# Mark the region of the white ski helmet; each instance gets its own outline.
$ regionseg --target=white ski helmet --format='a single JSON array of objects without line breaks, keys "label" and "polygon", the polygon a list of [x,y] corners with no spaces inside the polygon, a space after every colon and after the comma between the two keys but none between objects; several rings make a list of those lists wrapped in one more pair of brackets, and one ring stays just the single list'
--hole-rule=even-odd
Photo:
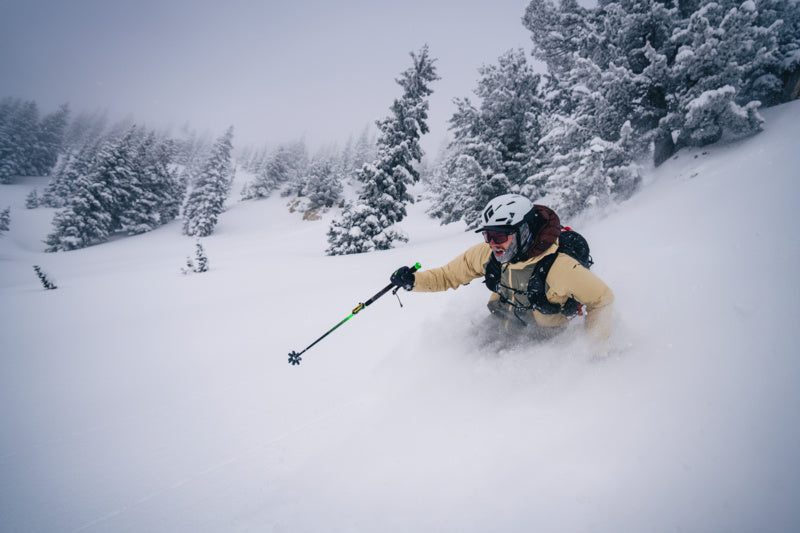
[{"label": "white ski helmet", "polygon": [[491,199],[484,209],[481,215],[481,220],[482,226],[476,231],[482,231],[486,229],[509,229],[508,226],[517,226],[533,208],[533,202],[532,202],[520,194],[504,194],[495,198]]},{"label": "white ski helmet", "polygon": [[505,194],[492,199],[483,210],[481,217],[482,226],[475,232],[481,232],[487,230],[497,230],[506,232],[513,235],[512,241],[503,254],[495,258],[502,263],[517,261],[530,247],[533,243],[534,237],[529,223],[535,215],[533,203],[524,196],[517,194]]},{"label": "white ski helmet", "polygon": [[482,213],[481,218],[482,227],[476,231],[482,231],[486,229],[499,229],[510,226],[517,226],[534,207],[533,203],[524,196],[517,194],[506,194],[497,197],[489,201]]}]

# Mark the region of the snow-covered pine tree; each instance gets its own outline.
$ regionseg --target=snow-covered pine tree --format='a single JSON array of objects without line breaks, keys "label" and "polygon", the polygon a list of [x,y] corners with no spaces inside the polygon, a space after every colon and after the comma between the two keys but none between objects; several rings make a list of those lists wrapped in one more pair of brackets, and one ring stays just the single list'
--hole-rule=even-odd
[{"label": "snow-covered pine tree", "polygon": [[133,166],[136,129],[132,126],[123,137],[116,141],[107,141],[99,151],[92,167],[87,174],[77,174],[72,185],[72,195],[68,201],[65,208],[56,214],[53,221],[54,231],[46,237],[47,251],[51,252],[81,248],[104,241],[120,228],[121,215],[135,194],[135,172]]},{"label": "snow-covered pine tree", "polygon": [[49,175],[55,165],[62,150],[65,132],[68,124],[69,112],[69,106],[65,104],[56,111],[45,116],[38,125],[36,143],[30,154],[31,164],[34,175],[41,176]]},{"label": "snow-covered pine tree", "polygon": [[44,176],[49,174],[55,164],[62,147],[64,134],[68,121],[69,110],[66,104],[57,111],[47,115],[40,121],[38,107],[35,102],[8,98],[0,102],[0,182],[7,182],[13,176]]},{"label": "snow-covered pine tree", "polygon": [[92,113],[82,112],[78,114],[69,123],[64,134],[63,147],[63,152],[68,153],[77,153],[87,146],[93,146],[100,145],[106,131],[108,124],[108,118],[106,112],[97,111]]},{"label": "snow-covered pine tree", "polygon": [[541,122],[546,133],[539,141],[539,168],[528,177],[520,192],[526,196],[536,198],[565,215],[573,215],[590,206],[604,203],[631,194],[639,180],[637,168],[633,161],[643,148],[635,146],[630,122],[618,123],[627,113],[618,114],[619,109],[628,107],[625,96],[630,94],[631,79],[627,70],[617,68],[612,64],[605,70],[590,59],[578,56],[571,60],[572,69],[550,79],[546,90],[549,96],[548,112]]},{"label": "snow-covered pine tree", "polygon": [[195,244],[195,251],[194,258],[187,256],[185,265],[180,271],[185,275],[192,273],[201,273],[209,271],[209,262],[199,238]]},{"label": "snow-covered pine tree", "polygon": [[146,155],[144,168],[158,178],[154,185],[155,194],[159,200],[158,205],[159,217],[162,225],[179,217],[187,189],[187,182],[181,179],[177,171],[174,159],[176,155],[174,140],[166,139],[161,139],[156,144]]},{"label": "snow-covered pine tree", "polygon": [[389,228],[406,217],[406,203],[412,201],[407,187],[420,178],[415,167],[421,160],[423,154],[419,142],[420,137],[427,132],[428,97],[432,94],[431,83],[439,78],[426,44],[418,53],[411,53],[412,65],[396,81],[403,89],[403,95],[391,105],[392,114],[377,123],[380,133],[377,143],[378,153],[375,163],[364,165],[357,176],[364,185],[356,205],[345,211],[341,219],[333,222],[328,235],[329,247],[327,251],[328,255],[339,255],[391,248],[393,242],[407,240],[400,232]]},{"label": "snow-covered pine tree", "polygon": [[307,164],[307,152],[305,144],[302,140],[292,143],[282,145],[272,154],[261,154],[256,162],[252,163],[251,170],[256,173],[256,178],[245,184],[241,192],[241,199],[246,200],[266,198],[281,187],[288,185],[288,190],[285,195],[293,193],[297,194],[302,192],[302,178]]},{"label": "snow-covered pine tree", "polygon": [[750,95],[741,90],[754,73],[764,71],[777,58],[778,46],[774,33],[758,25],[756,4],[751,1],[737,6],[727,2],[705,2],[690,16],[686,30],[674,38],[678,50],[672,70],[673,77],[685,81],[676,87],[673,112],[664,122],[673,130],[678,132],[677,146],[702,146],[716,142],[727,132],[733,136],[744,136],[761,130],[763,121],[757,110],[761,102],[747,99],[756,92],[772,92],[762,82],[756,90],[754,80],[749,83]]},{"label": "snow-covered pine tree", "polygon": [[537,142],[541,135],[541,127],[539,119],[542,113],[544,102],[540,87],[541,76],[528,64],[524,51],[519,49],[508,51],[500,56],[496,65],[485,65],[478,70],[481,75],[475,93],[481,100],[478,122],[471,125],[469,131],[478,133],[478,139],[491,146],[499,155],[501,168],[485,168],[493,174],[504,174],[513,186],[521,184],[530,169],[531,160],[536,156]]},{"label": "snow-covered pine tree", "polygon": [[725,132],[734,138],[746,136],[761,131],[764,120],[758,112],[759,102],[754,101],[742,107],[735,103],[736,90],[730,86],[724,86],[719,89],[705,91],[698,97],[685,104],[685,112],[680,130],[679,144],[694,146],[704,146],[719,141]]},{"label": "snow-covered pine tree", "polygon": [[27,209],[34,209],[39,207],[41,201],[38,193],[38,189],[34,188],[27,196],[25,201],[25,205]]},{"label": "snow-covered pine tree", "polygon": [[268,157],[264,157],[261,162],[255,165],[256,178],[246,184],[241,192],[241,200],[247,200],[265,198],[269,197],[278,187],[288,179],[289,166],[287,161],[284,156],[287,152],[280,147],[277,152]]},{"label": "snow-covered pine tree", "polygon": [[311,209],[325,209],[330,207],[339,200],[343,191],[342,178],[340,172],[330,160],[324,159],[319,159],[312,162],[309,166],[307,179],[304,188],[304,193],[309,199]]},{"label": "snow-covered pine tree", "polygon": [[[758,131],[760,122],[754,102],[773,103],[779,100],[781,91],[793,72],[800,72],[800,4],[793,0],[703,0],[673,3],[656,0],[633,0],[602,1],[594,8],[583,8],[574,0],[564,0],[557,5],[551,0],[531,0],[522,21],[532,33],[534,45],[533,55],[547,63],[549,77],[562,83],[570,77],[573,87],[589,86],[574,72],[590,61],[602,74],[603,83],[598,89],[603,101],[605,132],[599,135],[605,141],[614,142],[622,124],[630,122],[633,129],[631,146],[636,152],[655,140],[654,159],[658,164],[683,145],[711,142],[719,138],[719,127],[733,135],[743,135]],[[561,116],[577,116],[563,106],[567,93],[562,92],[557,99]],[[720,103],[724,86],[735,90],[726,108]],[[697,110],[713,102],[701,115]],[[735,115],[745,118],[739,121],[728,120]],[[673,145],[673,136],[678,138],[677,146]]]},{"label": "snow-covered pine tree", "polygon": [[62,156],[52,173],[41,199],[40,205],[55,208],[62,208],[75,193],[79,176],[86,176],[92,169],[103,143],[91,143],[69,152]]},{"label": "snow-covered pine tree", "polygon": [[441,218],[443,224],[464,219],[472,228],[478,221],[480,212],[491,198],[518,189],[528,175],[534,172],[537,164],[538,141],[541,134],[540,118],[544,101],[539,89],[540,76],[529,67],[523,50],[509,50],[498,59],[498,64],[479,68],[481,76],[475,93],[481,100],[477,108],[467,99],[456,99],[457,109],[450,121],[450,128],[454,135],[441,168],[435,175],[446,180],[437,186],[434,205],[429,214]]},{"label": "snow-covered pine tree", "polygon": [[185,235],[202,237],[210,235],[214,230],[219,216],[224,210],[224,204],[228,197],[233,178],[232,151],[233,128],[231,126],[226,133],[217,139],[206,162],[193,182],[192,189],[188,195],[183,210],[183,231]]},{"label": "snow-covered pine tree", "polygon": [[45,240],[48,252],[79,249],[107,239],[111,232],[112,218],[98,194],[99,186],[94,185],[88,175],[77,175],[73,185],[73,194],[64,208],[56,213],[52,222],[54,229]]},{"label": "snow-covered pine tree", "polygon": [[10,228],[10,207],[8,207],[0,212],[0,233],[7,232]]},{"label": "snow-covered pine tree", "polygon": [[354,167],[355,147],[353,137],[349,136],[344,148],[340,152],[338,160],[338,165],[343,176],[348,176]]},{"label": "snow-covered pine tree", "polygon": [[175,162],[184,167],[186,173],[191,176],[197,173],[200,167],[204,164],[215,140],[207,133],[201,134],[191,131],[186,127],[184,132],[175,143]]},{"label": "snow-covered pine tree", "polygon": [[205,251],[201,243],[198,241],[195,248],[195,267],[194,271],[197,273],[207,272],[209,268],[208,259],[205,253]]},{"label": "snow-covered pine tree", "polygon": [[[760,0],[756,3],[758,11],[757,20],[760,27],[769,29],[775,36],[778,48],[774,63],[763,67],[763,70],[755,70],[750,73],[743,89],[745,93],[767,105],[774,105],[799,97],[800,79],[800,3],[795,0]],[[775,82],[774,78],[778,78],[779,82]]]},{"label": "snow-covered pine tree", "polygon": [[292,196],[300,196],[304,194],[304,190],[309,162],[308,150],[304,140],[301,139],[285,146],[283,155],[282,153],[285,176],[280,184],[281,189],[281,196],[285,197]]},{"label": "snow-covered pine tree", "polygon": [[172,167],[173,147],[171,142],[158,139],[152,131],[138,146],[133,162],[134,174],[132,182],[132,197],[120,216],[120,229],[131,234],[147,232],[174,219],[178,216],[185,191],[183,185],[179,180],[176,172]]},{"label": "snow-covered pine tree", "polygon": [[490,199],[513,190],[511,184],[504,173],[494,173],[491,169],[487,169],[479,163],[476,148],[461,154],[449,154],[443,162],[434,172],[432,190],[434,197],[433,205],[427,214],[440,219],[442,225],[463,220],[468,223],[468,228],[475,228],[479,223],[480,213]]},{"label": "snow-covered pine tree", "polygon": [[[522,187],[522,194],[532,197],[539,197],[540,201],[557,211],[561,216],[570,217],[589,207],[606,204],[613,200],[619,200],[629,197],[637,187],[641,179],[638,166],[631,159],[632,150],[629,145],[632,128],[628,122],[623,126],[617,141],[606,141],[597,135],[581,143],[581,149],[558,150],[552,154],[550,160],[538,172],[529,178],[531,183],[537,183],[535,187]],[[540,191],[540,196],[532,195],[533,190]]]},{"label": "snow-covered pine tree", "polygon": [[356,142],[353,151],[353,155],[351,159],[348,168],[357,177],[358,171],[366,164],[374,161],[377,157],[377,140],[375,136],[370,134],[372,126],[368,125],[363,129]]},{"label": "snow-covered pine tree", "polygon": [[7,124],[15,106],[15,99],[10,97],[5,97],[0,100],[0,131],[2,131],[6,128],[6,124]]},{"label": "snow-covered pine tree", "polygon": [[7,98],[2,101],[0,113],[2,120],[0,124],[0,183],[9,183],[13,176],[30,176],[35,174],[35,170],[31,162],[31,156],[36,146],[38,129],[39,113],[37,104],[32,101],[24,101],[17,99]]},{"label": "snow-covered pine tree", "polygon": [[[332,222],[328,232],[328,240],[331,246],[327,251],[328,255],[344,255],[390,249],[394,242],[407,242],[407,237],[387,225],[386,217],[375,208],[367,204],[355,203],[345,207],[342,217]],[[335,250],[332,244],[336,243]]]}]

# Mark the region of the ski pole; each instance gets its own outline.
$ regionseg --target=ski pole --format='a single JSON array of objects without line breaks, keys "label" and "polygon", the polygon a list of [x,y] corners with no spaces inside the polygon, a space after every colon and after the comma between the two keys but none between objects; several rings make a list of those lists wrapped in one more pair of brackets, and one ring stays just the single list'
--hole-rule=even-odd
[{"label": "ski pole", "polygon": [[[365,302],[358,304],[351,312],[351,314],[346,317],[307,347],[299,353],[293,351],[289,353],[289,363],[292,365],[299,365],[301,360],[301,355],[318,343],[362,310],[373,303],[378,299],[389,291],[394,287],[394,294],[400,287],[391,283]],[[421,264],[417,263],[410,268],[413,272],[421,268]]]}]

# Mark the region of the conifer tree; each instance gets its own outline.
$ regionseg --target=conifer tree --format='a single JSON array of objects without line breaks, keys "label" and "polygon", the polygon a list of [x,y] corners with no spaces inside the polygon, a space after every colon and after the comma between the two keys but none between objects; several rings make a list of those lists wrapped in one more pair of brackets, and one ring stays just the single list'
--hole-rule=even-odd
[{"label": "conifer tree", "polygon": [[302,178],[307,166],[307,152],[305,144],[302,140],[280,146],[273,154],[261,154],[258,162],[251,166],[251,170],[257,174],[256,178],[246,184],[241,192],[241,199],[246,200],[264,198],[271,196],[273,192],[284,186],[289,186],[283,195],[302,194]]},{"label": "conifer tree", "polygon": [[207,272],[209,268],[208,261],[205,251],[201,243],[198,241],[195,248],[195,265],[194,272],[199,273]]},{"label": "conifer tree", "polygon": [[41,201],[38,193],[38,189],[34,188],[28,195],[26,198],[25,205],[27,209],[34,209],[39,207]]},{"label": "conifer tree", "polygon": [[93,183],[88,175],[77,175],[73,187],[74,194],[69,200],[64,208],[55,214],[52,225],[54,229],[47,237],[45,242],[48,246],[46,251],[51,252],[79,249],[107,239],[111,232],[112,222],[112,216],[107,210],[99,191],[100,186]]},{"label": "conifer tree", "polygon": [[281,196],[285,197],[292,196],[300,196],[304,194],[304,189],[310,160],[307,148],[305,143],[302,139],[289,144],[285,147],[286,151],[284,155],[285,179],[280,185],[281,189]]},{"label": "conifer tree", "polygon": [[87,145],[63,158],[41,198],[29,198],[31,206],[36,199],[38,204],[64,208],[54,216],[52,233],[47,237],[48,251],[71,250],[102,242],[115,233],[123,231],[132,234],[148,231],[177,218],[186,187],[176,175],[173,163],[174,152],[172,142],[132,126],[120,137],[109,136],[99,145]]},{"label": "conifer tree", "polygon": [[53,290],[58,288],[48,277],[42,270],[38,265],[34,265],[33,268],[37,276],[45,290]]},{"label": "conifer tree", "polygon": [[9,183],[13,176],[28,176],[35,175],[36,171],[31,162],[31,156],[36,146],[39,115],[38,107],[35,102],[10,99],[5,99],[2,104],[2,123],[0,123],[0,183]]},{"label": "conifer tree", "polygon": [[342,183],[342,178],[339,172],[329,160],[324,159],[320,159],[311,163],[308,170],[308,176],[304,187],[304,191],[309,200],[311,209],[329,208],[338,201],[343,190]]},{"label": "conifer tree", "polygon": [[428,132],[428,97],[432,94],[431,83],[439,78],[434,65],[435,59],[430,58],[427,45],[417,53],[411,53],[412,65],[396,80],[403,90],[402,96],[395,101],[391,107],[392,114],[377,123],[380,131],[377,159],[371,164],[364,165],[358,173],[358,179],[364,184],[357,203],[344,212],[341,219],[333,222],[328,234],[329,247],[327,252],[330,256],[391,248],[393,242],[406,240],[402,234],[390,227],[401,221],[407,214],[405,205],[412,200],[407,187],[419,179],[419,173],[415,167],[421,160],[423,154],[419,142],[420,136]]},{"label": "conifer tree", "polygon": [[108,124],[108,118],[106,112],[97,111],[92,113],[84,112],[78,113],[68,124],[64,133],[63,148],[63,153],[75,153],[80,152],[85,146],[95,146],[100,144],[106,132]]},{"label": "conifer tree", "polygon": [[8,207],[0,212],[0,233],[8,231],[10,227],[10,207]]},{"label": "conifer tree", "polygon": [[38,125],[36,142],[31,154],[31,164],[34,175],[43,176],[49,175],[56,163],[63,146],[65,132],[68,124],[69,106],[65,104],[56,111],[45,116]]},{"label": "conifer tree", "polygon": [[233,130],[231,126],[226,133],[217,139],[206,162],[195,179],[189,194],[184,205],[183,215],[184,219],[183,230],[184,235],[203,237],[210,235],[214,230],[219,216],[224,210],[225,202],[228,197],[233,178],[232,155],[232,146]]},{"label": "conifer tree", "polygon": [[403,235],[387,226],[385,217],[375,208],[367,204],[357,203],[346,206],[341,218],[333,221],[327,234],[328,241],[331,245],[327,251],[328,255],[344,255],[390,249],[394,242],[405,242],[407,238]]},{"label": "conifer tree", "polygon": [[180,270],[185,275],[191,273],[189,272],[200,273],[207,272],[209,268],[208,261],[205,251],[199,239],[195,244],[195,253],[194,258],[187,256],[185,267]]},{"label": "conifer tree", "polygon": [[137,193],[133,164],[135,128],[130,128],[126,134],[116,142],[110,140],[99,151],[92,167],[87,174],[77,174],[72,186],[73,194],[68,201],[65,208],[57,213],[53,221],[54,230],[46,239],[47,251],[73,250],[101,242],[120,229],[122,215],[127,205]]},{"label": "conifer tree", "polygon": [[94,165],[103,142],[84,145],[79,149],[65,154],[52,172],[50,180],[42,195],[40,205],[55,208],[63,208],[71,197],[75,194],[80,177],[88,175]]},{"label": "conifer tree", "polygon": [[[569,106],[578,103],[572,96],[588,89],[601,106],[593,109],[597,127],[590,137],[597,136],[605,142],[618,142],[622,124],[630,122],[632,128],[631,147],[637,153],[654,140],[654,159],[657,165],[682,146],[716,142],[722,135],[741,136],[759,131],[761,120],[757,112],[758,105],[777,103],[790,73],[800,71],[800,4],[792,0],[757,0],[744,2],[708,0],[675,3],[658,0],[601,0],[595,8],[583,8],[574,0],[564,0],[557,5],[551,0],[531,0],[523,22],[531,32],[534,44],[533,55],[547,64],[551,86],[556,88],[550,101],[555,103],[561,117],[576,120],[586,116],[587,110]],[[602,82],[592,87],[592,79]]]},{"label": "conifer tree", "polygon": [[0,182],[8,182],[12,176],[46,176],[51,171],[62,149],[64,134],[67,125],[69,112],[68,106],[64,105],[57,111],[47,115],[40,121],[38,107],[35,102],[12,99],[4,99],[0,104]]},{"label": "conifer tree", "polygon": [[478,223],[480,212],[491,198],[518,189],[538,163],[536,158],[541,130],[540,117],[545,104],[540,91],[540,76],[529,66],[523,50],[510,50],[500,57],[497,65],[482,67],[479,71],[481,75],[475,94],[481,99],[478,108],[465,98],[455,100],[457,109],[450,121],[450,128],[454,136],[437,176],[444,181],[436,185],[436,202],[429,213],[447,223],[463,219],[471,227]]},{"label": "conifer tree", "polygon": [[120,229],[131,234],[141,233],[149,231],[174,219],[178,216],[184,192],[183,187],[171,165],[173,151],[172,144],[168,141],[159,141],[152,131],[139,145],[133,158],[134,177],[131,183],[132,195],[120,217]]},{"label": "conifer tree", "polygon": [[356,142],[353,148],[353,154],[350,160],[347,168],[355,174],[366,164],[375,160],[377,156],[377,139],[370,135],[370,125],[363,129]]}]

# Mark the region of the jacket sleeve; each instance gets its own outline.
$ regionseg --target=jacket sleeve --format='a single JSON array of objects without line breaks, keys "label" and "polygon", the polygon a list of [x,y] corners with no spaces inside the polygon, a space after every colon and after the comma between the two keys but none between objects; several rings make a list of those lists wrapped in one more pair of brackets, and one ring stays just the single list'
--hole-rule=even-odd
[{"label": "jacket sleeve", "polygon": [[563,304],[568,298],[572,297],[587,307],[585,327],[598,340],[605,341],[610,337],[612,312],[614,295],[610,288],[597,276],[574,259],[561,253],[554,263],[547,277],[547,300]]},{"label": "jacket sleeve", "polygon": [[454,259],[442,267],[422,271],[415,273],[414,292],[437,292],[449,289],[455,289],[485,275],[485,267],[491,256],[491,247],[485,243],[479,243]]}]

